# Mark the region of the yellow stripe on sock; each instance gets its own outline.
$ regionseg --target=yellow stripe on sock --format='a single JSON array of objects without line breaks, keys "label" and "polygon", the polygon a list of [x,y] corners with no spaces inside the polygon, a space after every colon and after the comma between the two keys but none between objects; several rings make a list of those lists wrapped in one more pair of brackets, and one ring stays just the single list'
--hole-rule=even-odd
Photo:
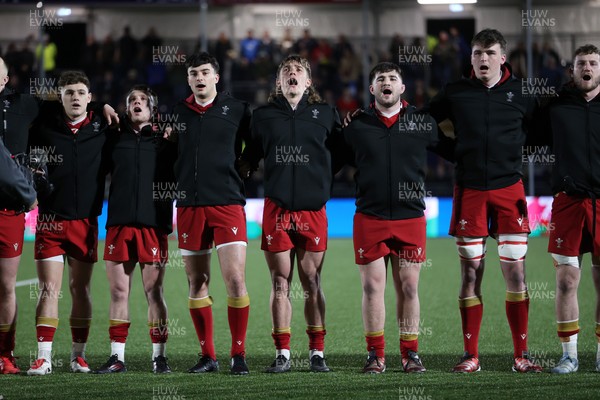
[{"label": "yellow stripe on sock", "polygon": [[212,305],[213,301],[211,296],[206,296],[208,297],[200,298],[188,298],[188,308],[193,309],[208,307]]},{"label": "yellow stripe on sock", "polygon": [[287,334],[285,333],[291,334],[291,327],[285,327],[281,328],[273,328],[272,333],[275,334]]},{"label": "yellow stripe on sock", "polygon": [[317,332],[324,331],[326,327],[322,326],[307,325],[307,331],[313,332]]},{"label": "yellow stripe on sock", "polygon": [[417,340],[418,338],[418,333],[400,333],[400,340],[403,341],[410,341]]},{"label": "yellow stripe on sock", "polygon": [[558,321],[557,324],[557,328],[558,332],[566,332],[578,330],[579,328],[578,320],[573,320],[575,321],[562,322]]},{"label": "yellow stripe on sock", "polygon": [[109,321],[109,326],[116,326],[118,325],[130,323],[130,321],[129,320],[111,319]]},{"label": "yellow stripe on sock", "polygon": [[384,335],[384,330],[381,330],[379,331],[366,332],[363,334],[367,337],[375,337]]},{"label": "yellow stripe on sock", "polygon": [[249,295],[247,293],[246,295],[239,297],[229,297],[227,298],[228,306],[234,308],[242,308],[246,307],[250,305]]},{"label": "yellow stripe on sock", "polygon": [[41,326],[39,325],[46,326],[50,326],[56,328],[58,327],[59,319],[57,318],[45,317],[39,316],[41,317],[36,317],[36,326]]},{"label": "yellow stripe on sock", "polygon": [[460,298],[459,299],[459,307],[462,308],[466,308],[471,307],[482,304],[482,297],[480,296],[472,296],[474,297]]},{"label": "yellow stripe on sock", "polygon": [[3,333],[10,332],[11,330],[12,324],[0,324],[0,332]]},{"label": "yellow stripe on sock", "polygon": [[89,328],[91,325],[91,318],[84,318],[72,317],[69,319],[70,323],[70,327],[75,328]]},{"label": "yellow stripe on sock", "polygon": [[517,302],[524,301],[529,298],[528,297],[528,293],[527,291],[517,292],[506,291],[506,301],[513,302]]}]

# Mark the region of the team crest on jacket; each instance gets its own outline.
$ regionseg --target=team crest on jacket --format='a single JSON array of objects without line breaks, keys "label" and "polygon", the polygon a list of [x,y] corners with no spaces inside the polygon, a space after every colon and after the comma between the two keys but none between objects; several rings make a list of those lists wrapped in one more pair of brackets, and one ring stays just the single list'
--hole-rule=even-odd
[{"label": "team crest on jacket", "polygon": [[99,132],[100,124],[100,123],[96,121],[92,125],[94,129],[93,131],[95,132]]},{"label": "team crest on jacket", "polygon": [[514,94],[512,91],[507,93],[507,97],[506,101],[508,102],[512,102],[513,96],[514,98]]},{"label": "team crest on jacket", "polygon": [[9,100],[4,100],[4,108],[7,109],[9,108],[11,103],[10,102]]},{"label": "team crest on jacket", "polygon": [[229,107],[227,106],[223,106],[222,109],[223,113],[222,111],[222,115],[227,115],[228,110],[229,112]]},{"label": "team crest on jacket", "polygon": [[316,108],[312,110],[313,117],[311,118],[317,119],[318,117],[319,112]]}]

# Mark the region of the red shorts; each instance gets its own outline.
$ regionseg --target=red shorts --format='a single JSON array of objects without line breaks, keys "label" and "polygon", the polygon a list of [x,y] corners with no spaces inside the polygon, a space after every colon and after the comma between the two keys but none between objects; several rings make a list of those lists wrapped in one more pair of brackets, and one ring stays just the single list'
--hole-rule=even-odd
[{"label": "red shorts", "polygon": [[246,220],[245,212],[243,206],[239,205],[226,205],[224,206],[211,206],[183,207],[177,208],[177,224],[179,248],[192,251],[196,251],[212,249],[213,243],[217,246],[227,243],[236,242],[243,242],[247,243]]},{"label": "red shorts", "polygon": [[13,258],[21,255],[24,237],[25,223],[25,213],[16,214],[14,211],[0,211],[0,258]]},{"label": "red shorts", "polygon": [[261,249],[265,251],[276,252],[286,251],[296,247],[313,252],[321,252],[327,250],[327,234],[328,226],[325,206],[317,211],[290,211],[282,208],[268,198],[265,198],[263,213],[262,238]]},{"label": "red shorts", "polygon": [[454,191],[452,216],[449,233],[453,236],[464,237],[485,237],[490,236],[495,237],[499,234],[507,234],[530,233],[526,200],[522,180],[512,185],[504,188],[485,191],[466,188],[455,187]]},{"label": "red shorts", "polygon": [[36,225],[35,246],[35,259],[40,260],[61,255],[66,255],[72,257],[77,260],[88,263],[97,263],[98,226],[96,217],[87,219],[69,220],[64,220],[49,214],[39,214]]},{"label": "red shorts", "polygon": [[168,257],[168,234],[159,229],[148,227],[112,226],[107,228],[104,253],[104,260],[117,262],[134,261],[141,263],[157,263],[162,265],[166,264]]},{"label": "red shorts", "polygon": [[353,238],[356,264],[364,265],[391,254],[411,262],[424,262],[426,258],[426,216],[400,220],[386,220],[376,217],[356,212],[354,219]]},{"label": "red shorts", "polygon": [[592,202],[590,198],[583,198],[570,196],[563,192],[557,194],[554,198],[552,206],[551,227],[549,238],[548,251],[555,254],[566,256],[577,256],[584,253],[590,252],[594,255],[600,255],[600,210],[598,204],[600,204],[600,200],[597,200],[596,211],[596,233],[595,238],[592,238]]}]

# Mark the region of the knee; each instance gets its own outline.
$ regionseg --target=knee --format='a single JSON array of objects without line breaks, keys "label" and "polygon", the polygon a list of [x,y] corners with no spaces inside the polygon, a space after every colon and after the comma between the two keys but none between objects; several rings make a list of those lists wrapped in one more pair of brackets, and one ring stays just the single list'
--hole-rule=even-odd
[{"label": "knee", "polygon": [[127,287],[116,286],[118,287],[112,287],[111,290],[111,301],[114,303],[128,302],[129,292]]},{"label": "knee", "polygon": [[402,283],[402,291],[403,295],[406,300],[413,300],[417,298],[418,298],[418,284],[414,282],[411,281],[407,281]]},{"label": "knee", "polygon": [[558,280],[557,281],[557,290],[562,294],[569,294],[576,291],[578,287],[578,284],[576,280],[569,277],[564,277]]}]

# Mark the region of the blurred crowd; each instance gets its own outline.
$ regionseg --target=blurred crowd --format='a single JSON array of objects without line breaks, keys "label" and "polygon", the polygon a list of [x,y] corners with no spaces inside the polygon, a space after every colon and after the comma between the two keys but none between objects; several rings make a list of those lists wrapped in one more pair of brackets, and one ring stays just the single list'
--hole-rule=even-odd
[{"label": "blurred crowd", "polygon": [[[273,39],[267,29],[259,34],[249,29],[242,40],[231,39],[223,32],[208,43],[208,49],[217,59],[221,67],[219,88],[251,103],[253,107],[266,103],[268,96],[274,85],[277,66],[286,55],[296,52],[311,62],[314,86],[330,104],[335,104],[342,117],[348,112],[363,106],[362,99],[363,59],[359,45],[340,33],[336,39],[314,38],[308,28],[295,37],[289,28],[279,40]],[[79,65],[69,65],[67,69],[82,69],[90,79],[95,100],[109,103],[120,111],[124,111],[124,94],[136,83],[146,83],[156,91],[159,97],[160,112],[168,112],[173,105],[190,94],[184,65],[186,55],[200,49],[200,43],[166,41],[153,27],[142,37],[134,38],[129,27],[125,27],[117,39],[112,34],[99,41],[90,36],[79,53]],[[406,91],[404,98],[410,103],[420,108],[446,83],[470,74],[470,44],[455,26],[446,31],[440,31],[437,36],[406,39],[399,34],[393,36],[384,50],[369,49],[368,62],[392,61],[401,64]],[[32,80],[39,76],[38,69],[43,68],[46,78],[56,78],[64,68],[56,65],[62,51],[72,51],[55,42],[46,33],[43,37],[44,47],[31,35],[19,43],[9,43],[0,53],[10,68],[10,87],[22,92],[31,93]],[[545,41],[542,47],[535,43],[533,54],[533,77],[548,78],[547,84],[558,88],[567,80],[566,69],[559,54]],[[432,155],[429,159],[427,184],[434,196],[452,196],[452,166]],[[520,41],[509,50],[508,61],[517,77],[526,77],[526,49]],[[339,174],[333,196],[342,197],[353,197],[352,169],[346,168]],[[260,173],[257,180],[248,184],[248,196],[261,196]],[[540,168],[536,173],[536,185],[539,178],[543,193],[547,179],[547,168]]]}]

